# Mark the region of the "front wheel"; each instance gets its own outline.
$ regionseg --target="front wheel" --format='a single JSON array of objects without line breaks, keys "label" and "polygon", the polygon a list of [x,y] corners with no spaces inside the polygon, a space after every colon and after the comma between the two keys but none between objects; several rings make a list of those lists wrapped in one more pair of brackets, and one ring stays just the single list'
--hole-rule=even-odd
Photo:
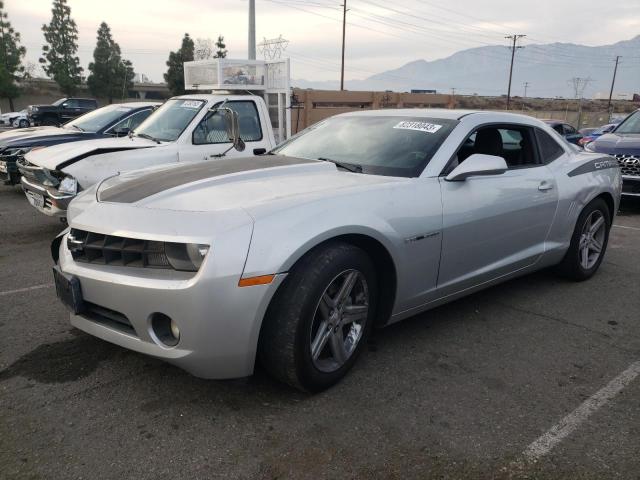
[{"label": "front wheel", "polygon": [[357,358],[372,326],[376,308],[377,284],[375,269],[368,255],[361,249],[350,244],[334,242],[316,249],[305,256],[292,270],[274,298],[268,310],[260,337],[259,353],[262,364],[273,376],[299,389],[314,392],[323,390],[335,384],[350,370]]},{"label": "front wheel", "polygon": [[19,122],[19,128],[25,128],[29,127],[29,121],[25,119],[21,119]]},{"label": "front wheel", "polygon": [[607,205],[603,199],[597,198],[587,205],[580,214],[574,230],[569,248],[564,258],[557,268],[561,274],[569,278],[580,281],[588,279],[595,274],[601,264],[606,250],[611,224],[611,214]]}]

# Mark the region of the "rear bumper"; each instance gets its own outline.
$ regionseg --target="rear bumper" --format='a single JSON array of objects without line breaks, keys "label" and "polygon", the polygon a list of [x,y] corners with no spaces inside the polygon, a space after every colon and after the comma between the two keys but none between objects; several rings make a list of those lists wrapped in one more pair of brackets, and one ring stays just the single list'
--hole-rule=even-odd
[{"label": "rear bumper", "polygon": [[631,176],[623,175],[623,182],[622,195],[625,196],[640,197],[640,176]]},{"label": "rear bumper", "polygon": [[51,187],[47,187],[27,179],[23,176],[21,180],[22,187],[28,199],[32,198],[30,195],[42,196],[43,201],[42,205],[36,205],[30,200],[31,205],[45,215],[57,217],[66,217],[67,209],[69,202],[77,195],[65,194],[61,193]]}]

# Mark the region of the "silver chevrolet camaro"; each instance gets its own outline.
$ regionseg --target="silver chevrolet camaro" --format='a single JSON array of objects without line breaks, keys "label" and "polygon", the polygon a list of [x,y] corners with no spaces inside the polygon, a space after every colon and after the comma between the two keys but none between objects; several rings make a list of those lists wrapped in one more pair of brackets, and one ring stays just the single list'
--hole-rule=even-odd
[{"label": "silver chevrolet camaro", "polygon": [[199,377],[220,379],[250,375],[259,360],[274,377],[307,391],[319,391],[337,382],[353,366],[372,328],[385,326],[494,284],[550,266],[576,281],[588,279],[597,271],[605,253],[610,227],[619,204],[622,180],[617,162],[609,157],[576,150],[543,123],[530,117],[507,113],[415,109],[354,112],[336,116],[312,126],[263,156],[170,165],[112,176],[78,196],[69,206],[69,227],[52,245],[57,294],[70,310],[73,326],[115,344],[171,362]]}]

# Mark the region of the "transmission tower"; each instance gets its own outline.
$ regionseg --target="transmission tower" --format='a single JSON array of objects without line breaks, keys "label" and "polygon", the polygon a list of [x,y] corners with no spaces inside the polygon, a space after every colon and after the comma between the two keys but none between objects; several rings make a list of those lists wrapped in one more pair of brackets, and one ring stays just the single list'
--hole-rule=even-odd
[{"label": "transmission tower", "polygon": [[279,59],[282,55],[283,51],[288,47],[289,41],[284,39],[281,34],[278,38],[270,39],[265,38],[258,46],[259,49],[265,60],[274,60]]}]

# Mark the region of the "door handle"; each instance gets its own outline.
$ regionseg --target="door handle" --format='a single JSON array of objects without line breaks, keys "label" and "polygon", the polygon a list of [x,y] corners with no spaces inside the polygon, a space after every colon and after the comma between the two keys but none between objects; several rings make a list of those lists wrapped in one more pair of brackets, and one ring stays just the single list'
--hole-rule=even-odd
[{"label": "door handle", "polygon": [[538,189],[540,191],[545,191],[553,189],[553,185],[551,182],[545,181],[543,181],[539,184]]}]

